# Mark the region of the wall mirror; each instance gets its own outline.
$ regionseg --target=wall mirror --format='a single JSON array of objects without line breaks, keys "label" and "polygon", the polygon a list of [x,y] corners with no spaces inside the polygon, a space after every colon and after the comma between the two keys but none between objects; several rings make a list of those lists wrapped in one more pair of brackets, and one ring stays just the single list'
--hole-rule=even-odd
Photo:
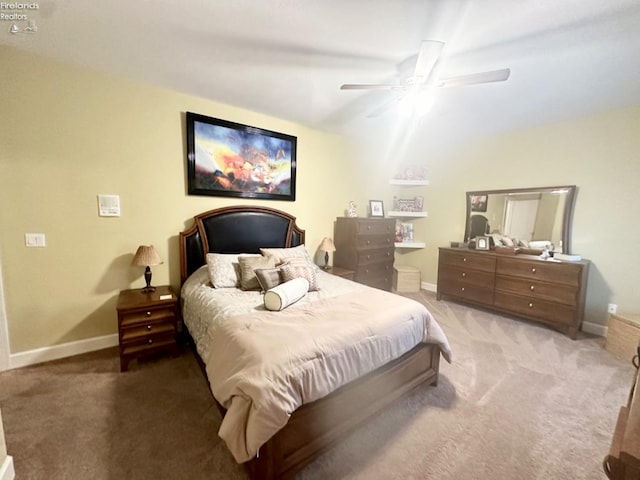
[{"label": "wall mirror", "polygon": [[496,238],[504,238],[513,241],[516,246],[525,246],[532,249],[544,249],[545,245],[552,244],[554,251],[570,254],[571,223],[576,185],[564,186],[477,191],[466,192],[466,216],[465,243],[479,236],[490,235]]}]

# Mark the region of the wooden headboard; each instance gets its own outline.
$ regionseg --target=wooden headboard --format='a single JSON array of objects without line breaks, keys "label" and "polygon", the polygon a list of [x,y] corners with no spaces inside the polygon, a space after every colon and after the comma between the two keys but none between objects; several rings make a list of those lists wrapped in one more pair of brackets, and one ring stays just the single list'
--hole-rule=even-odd
[{"label": "wooden headboard", "polygon": [[292,215],[272,208],[255,206],[233,206],[211,210],[195,216],[193,226],[180,234],[180,253],[181,283],[198,268],[206,263],[206,253],[260,253],[260,248],[277,248],[292,247],[304,244],[306,232],[298,227]]}]

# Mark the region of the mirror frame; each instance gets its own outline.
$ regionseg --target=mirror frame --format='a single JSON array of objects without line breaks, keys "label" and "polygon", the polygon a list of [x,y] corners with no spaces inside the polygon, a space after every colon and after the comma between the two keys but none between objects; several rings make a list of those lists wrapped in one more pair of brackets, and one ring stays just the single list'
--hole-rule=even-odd
[{"label": "mirror frame", "polygon": [[464,239],[465,242],[469,242],[471,210],[471,196],[497,194],[539,193],[548,193],[557,190],[568,190],[566,200],[562,224],[562,231],[563,253],[571,254],[571,225],[577,188],[575,185],[522,188],[491,190],[475,191],[466,191],[466,221]]}]

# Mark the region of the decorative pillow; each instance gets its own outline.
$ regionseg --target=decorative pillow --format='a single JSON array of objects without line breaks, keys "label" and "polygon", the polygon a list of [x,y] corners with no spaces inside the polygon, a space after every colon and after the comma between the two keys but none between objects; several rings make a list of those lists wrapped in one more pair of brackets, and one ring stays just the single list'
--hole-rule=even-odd
[{"label": "decorative pillow", "polygon": [[267,291],[264,296],[264,304],[266,309],[273,311],[280,311],[303,298],[309,289],[309,282],[303,278],[297,278],[281,284]]},{"label": "decorative pillow", "polygon": [[[255,274],[258,282],[262,291],[264,292],[276,286],[280,285],[282,281],[279,268],[275,267],[273,268],[259,268],[255,270]],[[272,258],[270,257],[264,257],[267,258]]]},{"label": "decorative pillow", "polygon": [[255,256],[257,257],[245,256],[240,256],[238,260],[240,268],[240,286],[242,290],[256,290],[260,289],[260,284],[255,274],[254,270],[260,268],[266,268],[275,267],[275,262],[273,257]]},{"label": "decorative pillow", "polygon": [[258,257],[261,255],[255,254],[231,254],[207,253],[206,259],[211,282],[214,288],[222,288],[239,287],[240,277],[238,258],[242,256]]},{"label": "decorative pillow", "polygon": [[317,287],[316,270],[315,266],[311,265],[307,262],[299,259],[293,259],[293,261],[288,261],[281,265],[280,268],[281,275],[284,282],[290,281],[296,278],[305,278],[309,284],[309,291],[315,291],[319,289]]},{"label": "decorative pillow", "polygon": [[288,248],[261,248],[260,250],[263,256],[273,256],[276,260],[276,264],[282,263],[290,258],[300,258],[305,260],[312,264],[313,264],[313,260],[311,258],[304,245],[299,245],[299,246]]}]

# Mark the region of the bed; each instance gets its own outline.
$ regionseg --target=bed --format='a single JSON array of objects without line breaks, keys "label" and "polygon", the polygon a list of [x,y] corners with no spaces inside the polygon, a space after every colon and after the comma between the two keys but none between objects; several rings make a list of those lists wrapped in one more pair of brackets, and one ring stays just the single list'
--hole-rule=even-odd
[{"label": "bed", "polygon": [[449,361],[451,353],[446,337],[432,315],[418,302],[331,275],[316,267],[312,282],[317,286],[292,305],[278,312],[264,309],[265,289],[213,288],[212,283],[217,282],[211,260],[236,256],[266,257],[265,252],[287,255],[304,250],[305,234],[291,214],[267,207],[234,206],[209,211],[195,216],[193,226],[180,234],[180,246],[183,320],[203,366],[214,397],[224,416],[219,432],[237,462],[246,463],[253,479],[288,479],[373,415],[419,385],[426,384],[437,385],[440,355]]}]

